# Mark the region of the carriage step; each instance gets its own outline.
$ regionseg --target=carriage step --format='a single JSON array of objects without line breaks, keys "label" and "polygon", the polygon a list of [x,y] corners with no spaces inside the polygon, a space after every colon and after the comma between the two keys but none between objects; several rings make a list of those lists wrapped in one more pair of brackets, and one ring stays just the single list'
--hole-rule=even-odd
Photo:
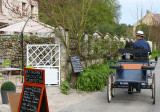
[{"label": "carriage step", "polygon": [[142,69],[150,70],[154,70],[155,68],[155,66],[142,66]]}]

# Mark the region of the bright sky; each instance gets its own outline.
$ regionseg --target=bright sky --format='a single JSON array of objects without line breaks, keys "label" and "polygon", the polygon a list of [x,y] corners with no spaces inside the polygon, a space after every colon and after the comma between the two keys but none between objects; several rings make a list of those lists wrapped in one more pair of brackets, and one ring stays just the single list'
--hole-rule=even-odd
[{"label": "bright sky", "polygon": [[160,0],[118,0],[120,5],[121,5],[121,11],[120,9],[121,15],[120,23],[123,23],[132,25],[136,23],[137,19],[139,20],[142,17],[146,15],[146,11],[149,10],[153,13],[155,14],[159,13],[157,14],[160,14]]}]

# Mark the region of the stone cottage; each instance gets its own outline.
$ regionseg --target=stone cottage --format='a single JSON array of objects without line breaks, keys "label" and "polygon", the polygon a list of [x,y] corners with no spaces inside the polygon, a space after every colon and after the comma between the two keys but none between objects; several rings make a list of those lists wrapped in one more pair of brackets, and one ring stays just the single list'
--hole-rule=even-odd
[{"label": "stone cottage", "polygon": [[32,18],[38,20],[38,3],[34,0],[0,0],[0,24],[1,28],[8,25],[9,24],[19,22],[23,20],[25,20],[30,16],[32,16]]},{"label": "stone cottage", "polygon": [[143,17],[133,25],[133,35],[135,35],[136,27],[141,24],[143,24],[141,23],[146,24],[150,26],[153,25],[157,26],[156,25],[160,24],[160,14],[155,14],[151,13],[148,9],[147,12],[145,16]]}]

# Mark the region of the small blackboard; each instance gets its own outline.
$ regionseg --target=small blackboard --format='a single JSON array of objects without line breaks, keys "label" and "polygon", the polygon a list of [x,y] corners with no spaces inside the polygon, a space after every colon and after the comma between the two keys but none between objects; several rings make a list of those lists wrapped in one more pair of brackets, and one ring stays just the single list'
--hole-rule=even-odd
[{"label": "small blackboard", "polygon": [[83,72],[83,70],[80,60],[78,56],[72,56],[70,57],[71,61],[71,63],[75,74],[76,73]]},{"label": "small blackboard", "polygon": [[27,82],[23,84],[22,92],[21,95],[19,103],[18,112],[49,112],[47,97],[45,86],[41,84],[35,84],[27,83]]},{"label": "small blackboard", "polygon": [[44,90],[44,86],[34,85],[35,86],[24,84],[20,100],[20,103],[18,112],[39,112],[41,103],[42,97],[43,94],[42,94]]},{"label": "small blackboard", "polygon": [[44,78],[45,70],[38,69],[24,68],[24,80],[25,82],[36,83],[41,84],[45,84],[45,78],[44,80],[45,76]]}]

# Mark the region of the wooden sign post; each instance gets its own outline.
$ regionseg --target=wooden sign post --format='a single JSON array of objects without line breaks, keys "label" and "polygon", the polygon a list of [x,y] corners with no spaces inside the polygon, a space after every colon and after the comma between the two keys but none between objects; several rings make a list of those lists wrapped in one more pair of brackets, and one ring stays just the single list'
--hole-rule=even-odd
[{"label": "wooden sign post", "polygon": [[[70,59],[71,59],[71,63],[73,70],[74,73],[71,75],[71,83],[72,83],[71,87],[74,88],[75,86],[75,82],[77,81],[78,75],[80,72],[83,72],[83,68],[79,58],[78,56],[71,56]],[[76,74],[77,74],[77,75],[76,76]]]},{"label": "wooden sign post", "polygon": [[18,112],[49,112],[47,97],[45,86],[45,70],[36,69],[26,68],[24,70],[24,82],[21,95],[19,103]]}]

